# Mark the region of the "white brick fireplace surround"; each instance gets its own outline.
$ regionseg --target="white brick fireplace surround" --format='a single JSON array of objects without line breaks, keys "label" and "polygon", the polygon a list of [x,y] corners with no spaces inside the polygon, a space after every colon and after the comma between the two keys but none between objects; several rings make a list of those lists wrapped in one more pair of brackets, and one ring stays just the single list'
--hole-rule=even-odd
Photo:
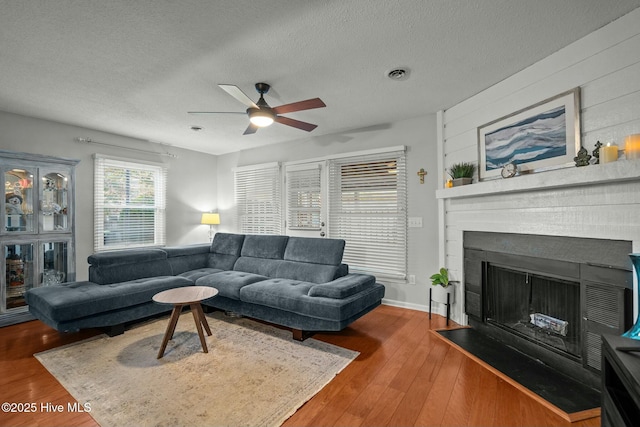
[{"label": "white brick fireplace surround", "polygon": [[[476,177],[472,185],[444,189],[447,168],[454,163],[463,161],[478,162],[477,128],[491,121],[576,87],[581,89],[581,144],[591,153],[597,141],[616,143],[622,149],[625,136],[640,132],[640,8],[630,13],[494,86],[459,104],[438,114],[438,146],[439,172],[442,183],[436,193],[439,205],[440,264],[449,268],[452,278],[463,283],[463,231],[476,231],[580,237],[632,241],[633,252],[640,252],[640,160],[621,160],[611,163],[581,167],[571,167],[510,178],[479,182]],[[464,290],[459,285],[452,313],[453,320],[466,325],[467,319],[463,312]],[[634,288],[634,306],[638,299],[636,282]]]}]

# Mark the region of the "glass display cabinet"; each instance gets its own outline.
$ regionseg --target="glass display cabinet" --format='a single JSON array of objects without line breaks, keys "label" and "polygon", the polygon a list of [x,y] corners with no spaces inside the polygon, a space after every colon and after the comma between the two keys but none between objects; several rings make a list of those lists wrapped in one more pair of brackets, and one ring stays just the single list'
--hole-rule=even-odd
[{"label": "glass display cabinet", "polygon": [[0,184],[4,189],[4,196],[0,200],[0,269],[6,273],[0,276],[0,327],[32,319],[28,312],[24,297],[25,292],[33,287],[44,286],[75,280],[75,259],[74,190],[76,160],[0,150]]}]

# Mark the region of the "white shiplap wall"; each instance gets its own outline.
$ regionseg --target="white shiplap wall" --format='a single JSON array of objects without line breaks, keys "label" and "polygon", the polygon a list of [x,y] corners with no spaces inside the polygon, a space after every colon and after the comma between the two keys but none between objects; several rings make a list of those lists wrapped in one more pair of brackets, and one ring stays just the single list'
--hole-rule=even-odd
[{"label": "white shiplap wall", "polygon": [[[581,87],[581,144],[591,153],[596,141],[617,143],[622,149],[625,135],[640,133],[640,8],[630,13],[460,104],[438,114],[441,188],[443,188],[447,169],[454,162],[478,160],[477,128],[491,121],[575,87]],[[558,170],[513,178],[509,182],[497,181],[475,183],[473,190],[441,189],[437,191],[440,211],[440,262],[449,268],[454,279],[463,280],[462,233],[466,230],[487,231],[632,240],[634,252],[640,252],[640,161],[630,167],[619,167],[609,164],[589,166],[578,172],[573,169]],[[587,185],[576,185],[576,177],[591,171],[596,176],[606,176],[608,180],[591,182]],[[452,307],[454,321],[466,323],[461,302]],[[519,179],[526,191],[514,189]],[[458,289],[457,301],[462,301],[463,289]],[[619,175],[621,181],[611,180],[611,173]]]}]

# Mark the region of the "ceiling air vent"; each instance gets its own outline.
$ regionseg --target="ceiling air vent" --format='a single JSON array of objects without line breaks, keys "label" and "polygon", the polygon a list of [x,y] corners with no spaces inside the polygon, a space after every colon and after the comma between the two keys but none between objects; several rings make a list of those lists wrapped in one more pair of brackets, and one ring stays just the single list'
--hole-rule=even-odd
[{"label": "ceiling air vent", "polygon": [[392,80],[399,81],[403,81],[408,79],[409,75],[409,70],[405,68],[394,68],[386,73],[387,77]]}]

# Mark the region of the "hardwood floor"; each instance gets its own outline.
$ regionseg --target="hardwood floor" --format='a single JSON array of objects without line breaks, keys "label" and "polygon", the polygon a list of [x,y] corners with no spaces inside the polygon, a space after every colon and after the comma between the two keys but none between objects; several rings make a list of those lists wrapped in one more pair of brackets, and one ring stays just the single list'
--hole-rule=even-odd
[{"label": "hardwood floor", "polygon": [[[60,334],[39,321],[32,321],[0,329],[0,401],[18,404],[36,405],[35,411],[28,408],[18,412],[0,412],[0,426],[95,426],[99,425],[86,413],[71,413],[66,410],[67,404],[77,402],[38,361],[33,354],[80,340],[99,334],[99,331],[89,330],[74,334]],[[65,412],[49,412],[41,410],[41,404],[64,405]]]},{"label": "hardwood floor", "polygon": [[[445,319],[435,314],[430,321],[427,313],[388,306],[381,306],[340,332],[317,334],[314,338],[358,351],[362,354],[329,384],[285,422],[284,426],[574,426],[600,426],[600,417],[571,424],[525,394],[436,337],[430,330],[445,327]],[[42,367],[32,354],[94,336],[100,332],[91,330],[75,334],[60,334],[38,321],[0,328],[0,402],[35,403],[38,411],[18,414],[0,412],[0,426],[97,426],[89,413],[44,412],[39,409],[41,404],[67,405],[76,402],[57,381]]]}]

